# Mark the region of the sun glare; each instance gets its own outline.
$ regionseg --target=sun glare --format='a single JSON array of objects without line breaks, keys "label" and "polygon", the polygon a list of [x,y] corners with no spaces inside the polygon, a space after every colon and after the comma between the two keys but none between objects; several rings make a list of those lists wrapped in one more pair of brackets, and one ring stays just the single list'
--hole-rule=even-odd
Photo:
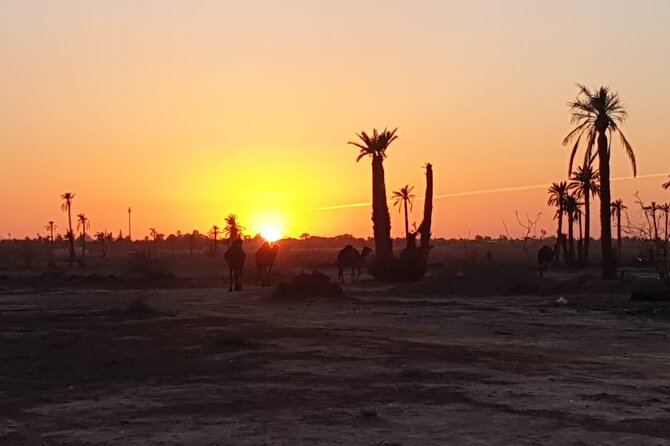
[{"label": "sun glare", "polygon": [[268,223],[263,225],[260,230],[261,236],[266,240],[270,242],[274,242],[282,238],[283,232],[281,228],[277,225]]}]

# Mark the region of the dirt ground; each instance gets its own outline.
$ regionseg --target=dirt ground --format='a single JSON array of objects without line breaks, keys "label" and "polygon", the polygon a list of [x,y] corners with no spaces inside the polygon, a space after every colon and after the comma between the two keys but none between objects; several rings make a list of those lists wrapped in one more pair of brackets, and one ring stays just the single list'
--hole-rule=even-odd
[{"label": "dirt ground", "polygon": [[566,295],[567,305],[555,304],[557,296],[496,296],[484,297],[412,295],[411,288],[378,287],[365,281],[346,288],[346,300],[276,301],[270,297],[271,289],[250,286],[240,293],[230,293],[221,288],[144,290],[67,289],[34,291],[6,290],[0,295],[0,444],[136,444],[323,445],[567,444],[653,445],[670,444],[670,354],[668,305],[635,303],[620,295]]}]

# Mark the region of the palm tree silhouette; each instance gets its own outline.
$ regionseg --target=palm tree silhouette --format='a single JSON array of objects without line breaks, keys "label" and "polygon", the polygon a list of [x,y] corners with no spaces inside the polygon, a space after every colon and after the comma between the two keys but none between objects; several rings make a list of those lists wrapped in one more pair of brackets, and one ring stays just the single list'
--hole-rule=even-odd
[{"label": "palm tree silhouette", "polygon": [[[565,201],[568,195],[568,186],[566,180],[558,183],[554,182],[549,188],[548,191],[549,197],[547,203],[550,206],[556,206],[557,210],[554,218],[558,219],[557,237],[556,246],[559,247],[563,244],[564,254],[566,250],[565,243],[565,238],[562,231],[563,217],[565,210]],[[557,259],[559,253],[556,253]]]},{"label": "palm tree silhouette", "polygon": [[86,238],[86,230],[90,228],[90,220],[86,217],[84,213],[77,214],[78,219],[77,228],[82,230],[81,239],[82,237],[82,248],[81,265],[85,265],[85,260]]},{"label": "palm tree silhouette", "polygon": [[[584,161],[584,165],[590,165],[597,155],[599,162],[600,182],[601,193],[600,200],[601,241],[602,263],[602,275],[604,279],[612,279],[616,277],[616,262],[612,250],[610,208],[611,199],[610,176],[610,142],[607,137],[614,133],[618,134],[632,165],[634,176],[636,176],[636,162],[632,147],[619,127],[626,119],[627,113],[617,93],[604,86],[594,91],[583,85],[577,84],[579,90],[575,100],[568,103],[571,111],[571,123],[576,126],[567,134],[562,143],[566,145],[575,140],[571,153],[568,173],[572,172],[573,161],[580,144],[584,138],[586,144]],[[597,144],[597,153],[592,150]]]},{"label": "palm tree silhouette", "polygon": [[617,232],[617,245],[618,257],[621,258],[622,250],[621,225],[621,215],[623,210],[628,208],[624,204],[622,199],[619,198],[611,203],[611,215],[616,218]]},{"label": "palm tree silhouette", "polygon": [[653,200],[648,206],[643,206],[643,210],[647,212],[647,214],[651,216],[654,234],[654,240],[659,240],[658,233],[658,229],[657,212],[661,210],[659,205]]},{"label": "palm tree silhouette", "polygon": [[[670,179],[668,181],[662,184],[662,187],[665,189],[670,189]],[[670,176],[668,177],[670,178]]]},{"label": "palm tree silhouette", "polygon": [[63,202],[61,205],[61,210],[68,213],[68,228],[67,237],[69,240],[69,244],[70,266],[72,267],[74,264],[75,253],[74,244],[74,234],[72,225],[71,212],[72,201],[76,195],[73,193],[67,192],[61,195]]},{"label": "palm tree silhouette", "polygon": [[213,241],[214,243],[213,248],[213,252],[215,256],[217,252],[217,238],[220,233],[220,229],[217,225],[213,225],[209,232],[209,235],[213,236]]},{"label": "palm tree silhouette", "polygon": [[414,186],[410,187],[408,184],[397,190],[392,193],[392,197],[394,200],[393,205],[399,207],[399,212],[404,209],[405,236],[409,238],[408,208],[408,204],[410,211],[413,207],[413,200],[415,197],[412,193]]},{"label": "palm tree silhouette", "polygon": [[54,231],[57,226],[55,225],[54,221],[48,221],[47,225],[43,226],[45,230],[49,231],[50,235],[50,261],[53,261],[54,253]]},{"label": "palm tree silhouette", "polygon": [[224,228],[224,235],[225,233],[230,241],[234,241],[238,239],[246,228],[240,225],[238,218],[235,214],[229,214],[225,219],[226,226]]},{"label": "palm tree silhouette", "polygon": [[590,196],[596,197],[600,192],[600,187],[598,182],[599,178],[599,174],[597,170],[594,171],[591,165],[584,165],[577,168],[571,177],[571,181],[568,185],[568,190],[574,191],[576,198],[584,200],[584,230],[583,253],[583,259],[584,265],[588,265],[589,251],[590,227]]},{"label": "palm tree silhouette", "polygon": [[386,151],[391,143],[396,139],[397,128],[391,131],[385,130],[380,133],[374,128],[371,137],[364,131],[357,135],[363,143],[347,142],[361,149],[356,162],[369,155],[372,159],[372,210],[373,230],[375,241],[375,248],[377,259],[383,267],[391,262],[393,255],[390,218],[386,194],[383,162],[386,157]]},{"label": "palm tree silhouette", "polygon": [[565,200],[564,206],[564,210],[568,218],[568,250],[567,254],[568,262],[570,263],[574,262],[574,229],[573,229],[575,220],[578,218],[581,211],[579,207],[580,203],[576,200],[578,199],[573,195],[568,195]]},{"label": "palm tree silhouette", "polygon": [[151,229],[150,227],[150,237],[152,237],[153,241],[153,253],[155,257],[157,250],[157,248],[158,240],[162,238],[163,234],[158,233],[156,229],[152,227]]},{"label": "palm tree silhouette", "polygon": [[49,231],[50,235],[50,240],[53,245],[54,239],[54,231],[57,227],[57,225],[55,225],[54,221],[48,221],[47,225],[43,226],[45,230]]},{"label": "palm tree silhouette", "polygon": [[103,232],[96,232],[95,235],[96,241],[97,239],[100,243],[101,247],[101,258],[106,258],[105,241],[107,236],[106,232],[102,231]]}]

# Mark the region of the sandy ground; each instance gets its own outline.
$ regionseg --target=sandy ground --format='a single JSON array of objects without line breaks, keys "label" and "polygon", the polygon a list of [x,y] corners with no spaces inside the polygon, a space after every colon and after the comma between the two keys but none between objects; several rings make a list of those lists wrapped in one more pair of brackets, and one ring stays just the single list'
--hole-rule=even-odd
[{"label": "sandy ground", "polygon": [[[556,297],[420,297],[364,285],[346,288],[350,299],[340,301],[280,302],[269,300],[270,288],[251,287],[238,294],[219,289],[112,291],[101,290],[17,291],[0,294],[0,444],[147,444],[314,445],[573,444],[650,445],[670,444],[670,352],[667,308],[657,304],[634,304],[619,296],[567,296],[568,306],[554,304]],[[156,312],[127,311],[128,302],[140,297]]]}]

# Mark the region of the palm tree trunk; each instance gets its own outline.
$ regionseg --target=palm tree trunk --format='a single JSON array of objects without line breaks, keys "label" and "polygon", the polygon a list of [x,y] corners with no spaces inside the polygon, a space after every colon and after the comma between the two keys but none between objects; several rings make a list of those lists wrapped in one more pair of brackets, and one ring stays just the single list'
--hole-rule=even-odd
[{"label": "palm tree trunk", "polygon": [[574,217],[572,213],[568,213],[568,255],[569,263],[573,264],[574,256]]},{"label": "palm tree trunk", "polygon": [[386,273],[393,257],[390,219],[386,195],[384,171],[382,158],[378,156],[373,156],[372,163],[372,205],[373,209],[372,216],[375,245],[377,260],[379,269]]},{"label": "palm tree trunk", "polygon": [[600,204],[601,240],[602,270],[602,279],[612,279],[616,278],[616,262],[613,255],[612,246],[611,221],[610,212],[611,195],[610,184],[610,172],[608,142],[605,130],[599,131],[598,138],[598,152],[601,187]]},{"label": "palm tree trunk", "polygon": [[410,244],[411,244],[410,240],[410,236],[408,226],[408,217],[407,200],[403,200],[404,208],[404,216],[405,230],[406,244],[406,249],[411,249]]},{"label": "palm tree trunk", "polygon": [[[84,228],[82,234],[82,247],[81,262],[81,266],[85,266],[85,258],[86,238],[86,231],[84,226]],[[84,220],[83,225],[85,226],[86,222]]]},{"label": "palm tree trunk", "polygon": [[420,242],[416,264],[413,269],[411,279],[418,280],[425,276],[426,269],[429,252],[431,247],[430,244],[432,220],[433,194],[433,173],[432,166],[429,162],[426,166],[426,190],[425,194],[423,218],[420,228],[421,235]]},{"label": "palm tree trunk", "polygon": [[616,215],[617,217],[617,244],[618,258],[621,259],[622,252],[622,248],[621,227],[621,210],[617,209]]},{"label": "palm tree trunk", "polygon": [[[583,262],[584,266],[588,266],[589,260],[589,254],[590,232],[590,191],[586,189],[584,196],[584,228],[583,251]],[[609,213],[608,216],[609,219]]]},{"label": "palm tree trunk", "polygon": [[71,205],[68,201],[67,206],[68,213],[69,235],[69,245],[70,263],[70,267],[74,266],[75,253],[74,242],[74,235],[72,226],[71,211]]}]

